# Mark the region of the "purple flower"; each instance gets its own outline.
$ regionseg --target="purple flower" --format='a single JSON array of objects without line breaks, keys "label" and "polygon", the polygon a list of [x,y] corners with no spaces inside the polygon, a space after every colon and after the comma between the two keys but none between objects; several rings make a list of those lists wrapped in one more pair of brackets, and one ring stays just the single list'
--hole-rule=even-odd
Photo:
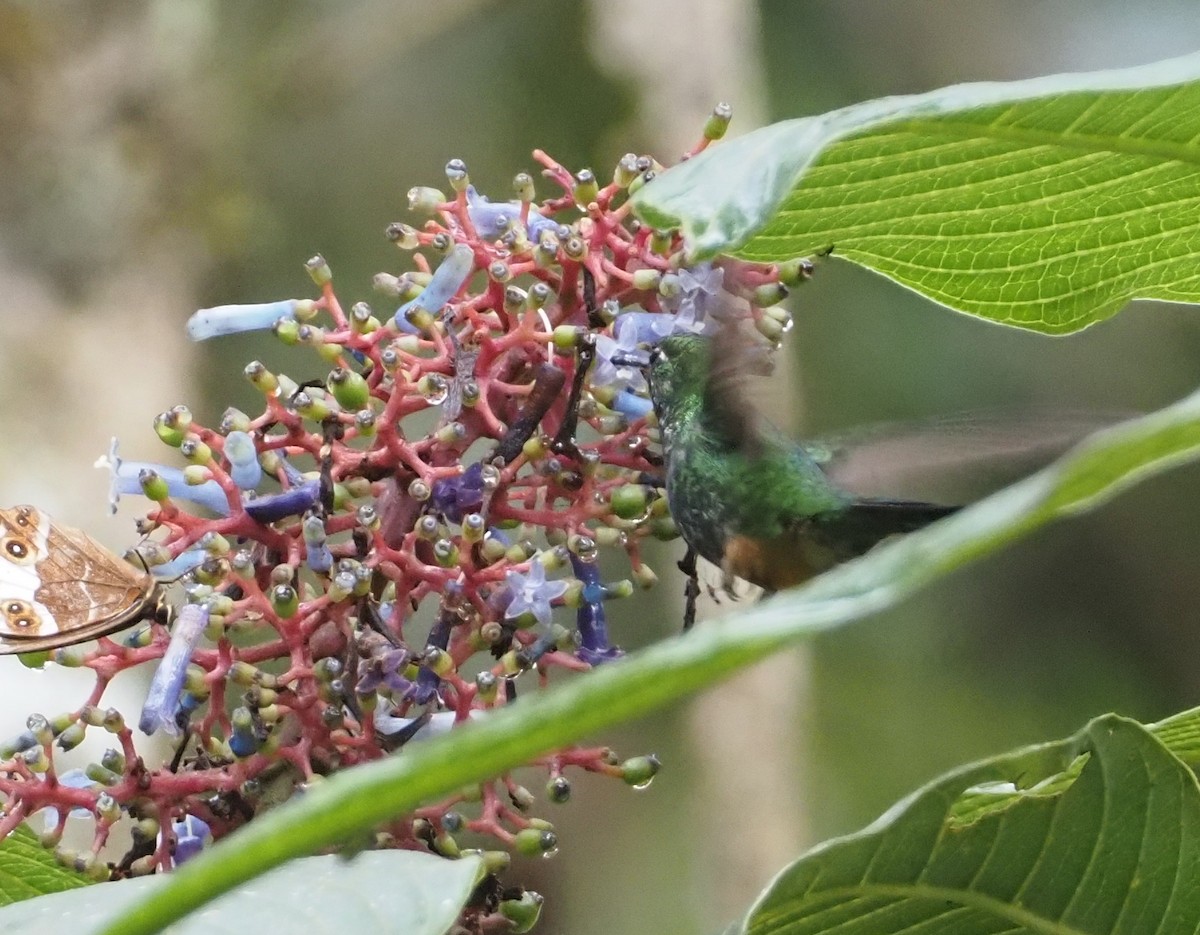
[{"label": "purple flower", "polygon": [[109,504],[111,513],[115,514],[121,494],[144,495],[140,476],[142,471],[147,470],[154,472],[166,482],[170,497],[199,505],[221,516],[227,516],[230,511],[227,497],[224,491],[216,481],[209,480],[197,485],[188,484],[181,469],[149,462],[125,461],[118,455],[118,440],[113,437],[108,454],[98,459],[94,465],[99,468],[107,468],[110,472]]},{"label": "purple flower", "polygon": [[563,580],[547,581],[545,566],[535,558],[530,564],[528,573],[524,574],[514,571],[506,571],[506,585],[511,596],[505,612],[506,619],[514,619],[527,612],[532,613],[542,627],[548,627],[551,619],[551,601],[561,596],[568,589],[568,583]]},{"label": "purple flower", "polygon": [[320,481],[313,479],[287,490],[250,499],[244,503],[245,512],[258,522],[266,524],[290,516],[302,514],[316,506],[320,495]]},{"label": "purple flower", "polygon": [[196,342],[215,337],[268,328],[281,319],[295,320],[297,300],[282,300],[268,303],[226,305],[197,310],[189,319],[186,327],[189,337]]},{"label": "purple flower", "polygon": [[584,585],[582,594],[583,602],[576,613],[580,640],[580,647],[577,653],[578,657],[593,666],[618,658],[623,654],[620,649],[611,645],[608,637],[606,615],[603,605],[605,590],[600,580],[599,568],[595,562],[585,562],[572,554],[571,559],[573,571]]},{"label": "purple flower", "polygon": [[424,290],[416,297],[400,307],[394,315],[394,323],[401,331],[417,334],[418,330],[408,318],[410,313],[419,310],[435,313],[441,310],[456,294],[474,270],[474,252],[470,246],[460,243],[453,248],[434,272]]},{"label": "purple flower", "polygon": [[[520,222],[522,204],[518,201],[491,203],[487,197],[479,194],[473,185],[468,185],[466,192],[468,215],[478,235],[484,240],[494,240],[500,237],[515,224]],[[531,209],[525,225],[528,238],[535,243],[543,229],[557,229],[557,222]]]},{"label": "purple flower", "polygon": [[185,814],[183,818],[174,820],[171,827],[175,838],[175,846],[173,854],[175,864],[178,865],[196,856],[205,845],[211,842],[211,830],[208,824],[197,816],[190,814]]},{"label": "purple flower", "polygon": [[406,650],[398,648],[389,648],[384,651],[360,660],[358,666],[356,692],[361,695],[368,695],[382,688],[395,697],[403,697],[412,686],[412,682],[400,674],[408,665],[409,655]]},{"label": "purple flower", "polygon": [[139,727],[146,735],[152,735],[161,729],[172,735],[178,735],[180,731],[176,718],[187,668],[196,646],[208,622],[209,610],[203,605],[189,603],[183,607],[173,628],[169,645],[154,675],[139,720]]},{"label": "purple flower", "polygon": [[466,468],[464,472],[456,477],[442,478],[434,482],[430,502],[435,510],[443,514],[452,522],[460,522],[467,513],[475,512],[482,506],[484,489],[481,462],[476,462]]}]

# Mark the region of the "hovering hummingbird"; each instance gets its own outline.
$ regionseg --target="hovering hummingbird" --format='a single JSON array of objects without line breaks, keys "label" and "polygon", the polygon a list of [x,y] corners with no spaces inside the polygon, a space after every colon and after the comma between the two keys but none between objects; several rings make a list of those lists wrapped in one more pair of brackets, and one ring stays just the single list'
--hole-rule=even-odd
[{"label": "hovering hummingbird", "polygon": [[[647,376],[664,446],[667,498],[671,513],[687,545],[731,576],[742,578],[771,592],[793,586],[865,552],[888,536],[920,529],[960,507],[913,500],[854,496],[836,485],[810,450],[759,419],[733,384],[732,368],[746,364],[745,355],[691,333],[664,338],[651,353]],[[728,352],[731,362],[724,365],[717,355]]]},{"label": "hovering hummingbird", "polygon": [[[899,497],[898,479],[871,477],[880,459],[905,464],[923,475],[962,468],[942,461],[974,461],[986,468],[1025,473],[1111,418],[1058,415],[1028,422],[951,419],[921,430],[875,432],[841,439],[797,443],[757,416],[741,387],[754,351],[728,326],[714,339],[692,334],[668,336],[652,350],[646,372],[664,447],[667,499],[671,514],[690,549],[724,570],[727,586],[735,575],[771,592],[795,585],[866,552],[889,536],[915,531],[950,514],[984,491],[976,490],[959,501],[943,503]],[[864,495],[873,486],[896,496]]]}]

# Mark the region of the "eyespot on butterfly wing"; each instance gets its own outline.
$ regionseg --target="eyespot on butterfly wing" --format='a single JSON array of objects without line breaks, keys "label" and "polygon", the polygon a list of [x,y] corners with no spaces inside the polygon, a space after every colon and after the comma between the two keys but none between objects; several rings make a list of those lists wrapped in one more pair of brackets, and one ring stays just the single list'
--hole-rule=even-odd
[{"label": "eyespot on butterfly wing", "polygon": [[0,510],[0,655],[40,651],[75,644],[114,632],[155,613],[158,602],[158,584],[147,571],[128,564],[80,530],[54,523],[47,514],[33,506],[24,505]]}]

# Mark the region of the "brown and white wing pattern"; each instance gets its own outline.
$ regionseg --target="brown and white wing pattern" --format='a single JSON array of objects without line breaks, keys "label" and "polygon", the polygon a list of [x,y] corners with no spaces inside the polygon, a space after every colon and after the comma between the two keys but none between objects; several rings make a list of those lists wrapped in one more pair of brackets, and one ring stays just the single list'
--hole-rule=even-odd
[{"label": "brown and white wing pattern", "polygon": [[76,643],[112,632],[147,614],[154,607],[156,583],[147,572],[122,561],[82,531],[54,524],[45,513],[29,505],[0,510],[0,654],[30,652]]}]

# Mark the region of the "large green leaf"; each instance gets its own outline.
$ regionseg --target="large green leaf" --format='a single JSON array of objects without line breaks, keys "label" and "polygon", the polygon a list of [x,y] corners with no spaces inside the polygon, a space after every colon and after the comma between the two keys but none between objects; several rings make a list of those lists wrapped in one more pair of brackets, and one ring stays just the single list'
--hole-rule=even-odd
[{"label": "large green leaf", "polygon": [[[334,856],[304,858],[277,869],[251,884],[220,896],[203,914],[196,914],[171,928],[172,935],[209,935],[213,933],[300,932],[316,935],[325,932],[394,933],[398,935],[443,935],[453,924],[477,881],[482,862],[472,856],[455,861],[409,851],[378,851],[363,853],[350,860]],[[107,924],[122,932],[122,919],[128,906],[166,885],[167,877],[153,876],[93,886],[79,893],[46,895],[0,910],[0,933],[66,932],[83,935]]]},{"label": "large green leaf", "polygon": [[391,759],[350,769],[267,814],[177,871],[104,935],[139,935],[153,932],[216,895],[296,855],[339,842],[432,799],[526,763],[537,756],[695,692],[786,645],[866,617],[896,603],[922,585],[1062,515],[1077,512],[1149,474],[1200,454],[1200,393],[1166,409],[1101,433],[1051,467],[931,527],[892,542],[813,581],[806,587],[776,596],[724,625],[717,623],[663,643],[515,704],[436,740],[410,745]]},{"label": "large green leaf", "polygon": [[22,826],[7,836],[0,844],[0,905],[6,905],[46,894],[76,889],[88,885],[88,880],[81,875],[65,868],[57,863],[52,852],[41,846],[32,831]]},{"label": "large green leaf", "polygon": [[924,788],[863,831],[819,846],[780,874],[745,918],[741,931],[755,935],[837,932],[841,935],[898,935],[930,932],[1083,933],[1102,933],[1195,932],[1200,924],[1200,790],[1192,773],[1142,726],[1113,714],[1097,719],[1070,741],[1037,746],[955,771]]},{"label": "large green leaf", "polygon": [[1002,323],[1050,333],[1071,332],[1111,315],[1133,297],[1200,302],[1200,117],[1200,54],[1138,68],[1017,81],[953,86],[923,95],[888,98],[763,128],[717,146],[661,175],[634,197],[637,211],[657,227],[680,227],[695,257],[731,251],[747,259],[769,262],[826,250],[876,270],[945,305]]}]

